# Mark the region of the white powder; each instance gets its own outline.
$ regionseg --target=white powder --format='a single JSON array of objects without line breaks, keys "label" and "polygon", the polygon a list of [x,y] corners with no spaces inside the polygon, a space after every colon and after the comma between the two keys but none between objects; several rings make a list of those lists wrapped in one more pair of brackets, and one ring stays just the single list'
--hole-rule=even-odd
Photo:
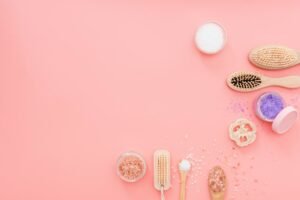
[{"label": "white powder", "polygon": [[204,24],[200,27],[199,27],[196,33],[195,40],[197,48],[204,53],[211,54],[217,53],[218,52],[222,49],[223,49],[225,42],[225,34],[224,30],[221,26],[216,23],[211,22],[209,23]]},{"label": "white powder", "polygon": [[181,171],[185,171],[186,172],[190,170],[191,168],[191,163],[187,160],[183,159],[185,160],[182,160],[179,164],[179,168]]}]

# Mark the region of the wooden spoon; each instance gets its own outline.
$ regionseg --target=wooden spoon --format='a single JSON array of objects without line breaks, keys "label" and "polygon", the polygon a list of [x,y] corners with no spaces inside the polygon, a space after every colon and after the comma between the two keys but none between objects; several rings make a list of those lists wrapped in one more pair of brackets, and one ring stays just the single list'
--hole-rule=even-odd
[{"label": "wooden spoon", "polygon": [[226,178],[225,174],[223,170],[220,166],[216,166],[210,170],[208,178],[208,185],[211,198],[211,200],[223,200],[225,199],[226,185]]},{"label": "wooden spoon", "polygon": [[187,160],[183,160],[179,163],[180,179],[181,179],[180,186],[180,200],[185,200],[186,198],[186,185],[187,175],[188,173],[191,169],[191,163]]}]

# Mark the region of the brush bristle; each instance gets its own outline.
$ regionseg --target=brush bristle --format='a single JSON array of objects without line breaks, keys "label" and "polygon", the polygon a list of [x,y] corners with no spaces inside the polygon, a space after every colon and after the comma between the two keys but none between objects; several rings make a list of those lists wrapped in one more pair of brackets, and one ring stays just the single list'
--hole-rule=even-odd
[{"label": "brush bristle", "polygon": [[165,190],[169,189],[170,185],[170,153],[167,151],[163,150],[159,150],[154,153],[154,185],[157,190],[161,190],[162,187]]},{"label": "brush bristle", "polygon": [[230,84],[235,88],[241,90],[246,90],[244,91],[251,90],[260,86],[262,82],[262,81],[261,77],[255,74],[244,72],[239,72],[241,73],[236,73],[230,76],[229,83]]},{"label": "brush bristle", "polygon": [[252,50],[249,55],[249,60],[256,66],[261,68],[270,69],[280,69],[290,67],[296,65],[298,61],[298,56],[297,52],[292,49],[280,46],[266,46],[258,48]]}]

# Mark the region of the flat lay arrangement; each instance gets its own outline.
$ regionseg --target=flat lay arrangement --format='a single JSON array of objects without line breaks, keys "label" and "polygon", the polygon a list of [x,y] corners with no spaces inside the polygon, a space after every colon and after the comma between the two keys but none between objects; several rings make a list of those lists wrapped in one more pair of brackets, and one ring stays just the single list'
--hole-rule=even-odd
[{"label": "flat lay arrangement", "polygon": [[[275,91],[262,93],[253,104],[255,112],[258,118],[264,121],[272,123],[272,129],[275,133],[282,134],[288,131],[296,122],[298,118],[298,112],[296,108],[292,106],[286,106],[284,99]],[[279,77],[275,78],[267,76],[254,72],[239,71],[241,72],[235,72],[229,75],[226,81],[228,87],[237,92],[251,92],[268,87],[283,87],[289,89],[296,88],[300,88],[300,76],[293,75],[284,77]],[[249,61],[255,66],[267,70],[276,70],[285,69],[296,65],[300,63],[300,53],[294,50],[280,45],[267,45],[250,50]],[[226,38],[224,29],[218,23],[212,22],[208,22],[198,28],[195,35],[195,43],[197,48],[204,54],[216,54],[224,48]],[[169,190],[171,186],[171,174],[170,165],[171,155],[169,151],[165,150],[157,150],[154,154],[154,188],[161,192],[161,200],[165,200],[165,191]],[[229,124],[229,138],[239,147],[245,147],[255,142],[258,135],[256,125],[250,120],[244,118],[240,118]],[[208,191],[212,200],[224,200],[227,186],[226,176],[224,170],[219,166],[214,166],[208,174]],[[186,200],[186,185],[188,174],[192,166],[188,160],[183,159],[179,164],[180,188],[180,200]],[[136,169],[136,163],[132,162],[128,168],[131,169]],[[145,167],[140,167],[140,174]],[[141,177],[138,173],[136,178]],[[131,174],[129,170],[128,174]]]},{"label": "flat lay arrangement", "polygon": [[198,1],[176,0],[167,1],[67,0],[0,0],[0,200],[197,200],[273,200],[298,199],[300,172],[300,45],[299,38],[300,0],[225,1],[209,0]]}]

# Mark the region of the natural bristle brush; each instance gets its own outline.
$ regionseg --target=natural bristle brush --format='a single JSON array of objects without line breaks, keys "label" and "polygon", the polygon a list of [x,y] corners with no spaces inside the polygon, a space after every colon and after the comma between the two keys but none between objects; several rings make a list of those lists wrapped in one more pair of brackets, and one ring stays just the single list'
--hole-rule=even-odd
[{"label": "natural bristle brush", "polygon": [[287,47],[276,45],[265,45],[267,46],[263,46],[252,49],[249,54],[249,61],[254,65],[260,68],[271,70],[282,69],[294,66],[298,64],[300,64],[300,53],[293,49]]},{"label": "natural bristle brush", "polygon": [[171,184],[170,165],[170,152],[166,150],[156,150],[154,154],[154,187],[161,192],[161,200],[165,200],[164,192],[170,188]]},{"label": "natural bristle brush", "polygon": [[232,89],[241,92],[249,92],[257,90],[263,88],[273,86],[275,86],[287,88],[299,88],[300,86],[300,76],[289,76],[277,78],[268,77],[257,73],[249,72],[236,72],[228,76],[227,82],[228,86]]}]

